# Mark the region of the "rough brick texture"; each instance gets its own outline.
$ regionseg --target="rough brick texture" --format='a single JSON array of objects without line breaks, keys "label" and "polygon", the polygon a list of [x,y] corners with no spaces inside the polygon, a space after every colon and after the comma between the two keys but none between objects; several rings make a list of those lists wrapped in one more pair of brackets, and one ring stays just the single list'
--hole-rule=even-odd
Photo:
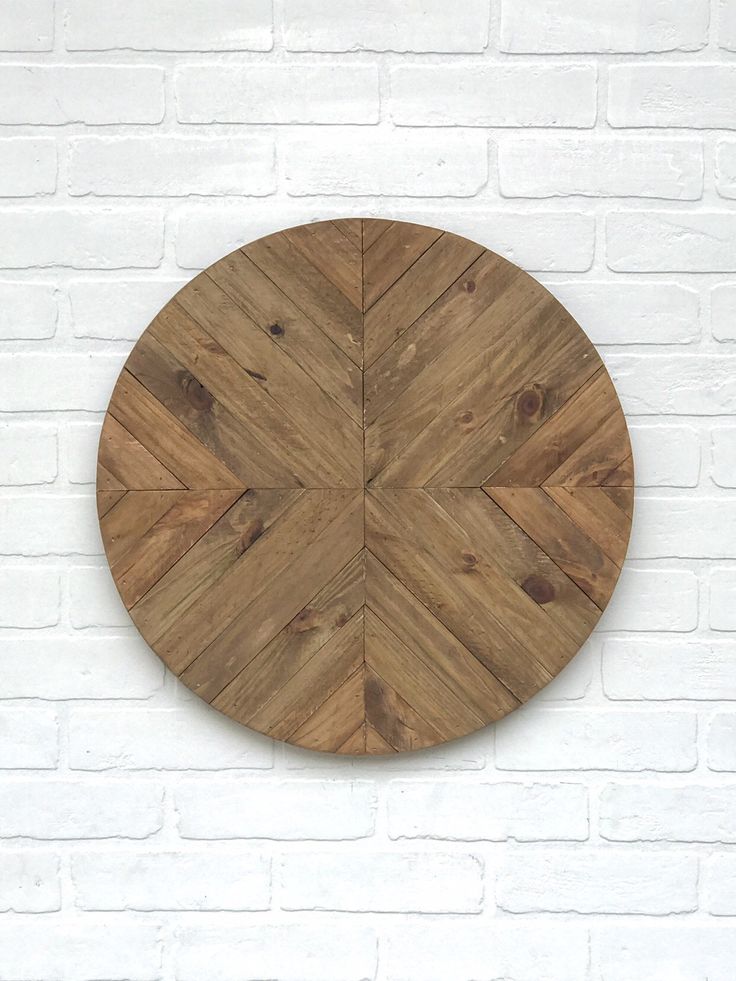
[{"label": "rough brick texture", "polygon": [[[613,981],[733,981],[736,954],[736,357],[736,0],[102,0],[0,0],[0,913],[0,981]],[[387,760],[337,760],[279,746],[210,710],[167,674],[132,626],[105,567],[94,504],[95,461],[102,415],[129,348],[166,301],[195,273],[245,242],[299,222],[344,215],[386,217],[437,225],[481,242],[528,270],[565,304],[598,347],[622,395],[636,460],[636,509],[630,549],[618,589],[593,636],[571,665],[528,706],[499,725],[428,752]]]}]

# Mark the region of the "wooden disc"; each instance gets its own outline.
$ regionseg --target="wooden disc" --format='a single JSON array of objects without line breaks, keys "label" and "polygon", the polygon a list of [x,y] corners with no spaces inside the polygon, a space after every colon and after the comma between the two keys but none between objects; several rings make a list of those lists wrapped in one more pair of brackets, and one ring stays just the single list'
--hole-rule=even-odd
[{"label": "wooden disc", "polygon": [[114,389],[99,450],[98,505],[105,550],[120,594],[143,637],[181,680],[214,707],[255,730],[303,747],[348,754],[380,754],[422,748],[464,735],[504,716],[539,691],[565,666],[592,630],[613,591],[627,548],[633,505],[633,465],[626,423],[610,378],[583,331],[550,293],[516,266],[467,239],[401,221],[345,219],[289,229],[237,250],[194,279],[163,309],[137,342]]}]

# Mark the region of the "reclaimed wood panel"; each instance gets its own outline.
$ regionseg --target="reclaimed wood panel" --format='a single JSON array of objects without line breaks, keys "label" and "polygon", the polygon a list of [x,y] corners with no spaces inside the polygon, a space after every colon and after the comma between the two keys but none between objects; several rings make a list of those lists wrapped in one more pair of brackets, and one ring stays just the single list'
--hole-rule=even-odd
[{"label": "reclaimed wood panel", "polygon": [[422,749],[472,732],[507,715],[546,685],[585,642],[610,598],[625,557],[633,511],[633,459],[624,417],[609,375],[583,331],[547,290],[506,259],[446,231],[398,221],[348,218],[290,228],[239,249],[194,278],[157,316],[133,349],[114,390],[99,440],[97,506],[107,557],[121,597],[143,637],[181,680],[213,707],[245,725],[302,748],[346,755],[380,755]]}]

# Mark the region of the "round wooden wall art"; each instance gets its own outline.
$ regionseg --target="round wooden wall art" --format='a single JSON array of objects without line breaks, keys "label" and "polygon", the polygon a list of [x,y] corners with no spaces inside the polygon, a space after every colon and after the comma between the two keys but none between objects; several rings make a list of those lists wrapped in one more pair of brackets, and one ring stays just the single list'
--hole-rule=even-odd
[{"label": "round wooden wall art", "polygon": [[594,627],[614,589],[626,551],[633,507],[633,467],[626,423],[611,380],[585,333],[548,291],[512,263],[470,241],[429,227],[381,220],[342,219],[298,227],[256,241],[212,265],[169,302],[136,343],[113,392],[100,441],[97,503],[106,553],[120,595],[145,640],[183,682],[215,708],[255,730],[303,747],[346,754],[385,754],[426,747],[467,734],[508,714],[539,691],[567,664]]}]

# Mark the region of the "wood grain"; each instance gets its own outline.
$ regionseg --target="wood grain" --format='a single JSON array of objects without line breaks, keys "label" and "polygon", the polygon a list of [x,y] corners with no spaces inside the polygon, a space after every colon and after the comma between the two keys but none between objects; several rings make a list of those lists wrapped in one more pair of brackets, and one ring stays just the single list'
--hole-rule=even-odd
[{"label": "wood grain", "polygon": [[136,344],[115,387],[103,426],[98,456],[97,507],[105,549],[120,595],[144,638],[181,680],[215,708],[252,728],[306,749],[350,755],[379,755],[421,749],[474,731],[507,715],[548,683],[584,643],[610,598],[625,557],[633,511],[633,463],[625,420],[609,376],[587,336],[551,294],[517,267],[478,245],[438,229],[379,219],[338,219],[285,230],[238,250],[196,277],[163,309]]}]

